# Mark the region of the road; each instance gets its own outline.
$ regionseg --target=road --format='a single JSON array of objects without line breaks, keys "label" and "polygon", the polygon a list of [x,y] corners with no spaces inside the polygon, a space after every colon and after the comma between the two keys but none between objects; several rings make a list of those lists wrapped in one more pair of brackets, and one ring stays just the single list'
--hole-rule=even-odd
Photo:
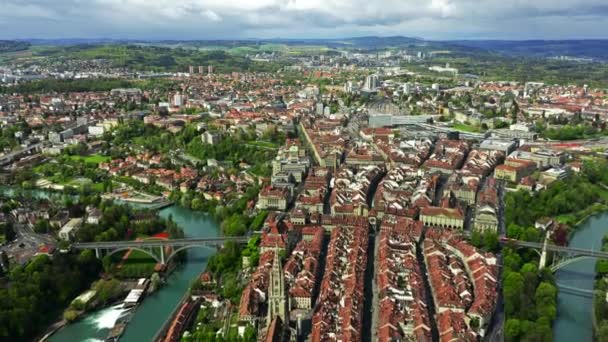
[{"label": "road", "polygon": [[[374,268],[372,284],[372,292],[373,296],[372,303],[372,308],[373,310],[371,320],[371,341],[376,341],[377,327],[379,314],[378,310],[379,306],[379,296],[376,279],[376,273],[378,270],[378,261],[377,263],[378,258],[374,256],[374,262],[373,260]],[[374,251],[377,251],[378,249],[380,239],[376,238],[374,243],[375,245]]]},{"label": "road", "polygon": [[[494,342],[500,342],[504,341],[504,325],[505,321],[504,306],[502,292],[502,274],[503,268],[499,268],[500,273],[498,278],[499,280],[498,286],[499,298],[496,307],[496,311],[492,319],[490,329],[483,341]],[[499,202],[498,209],[498,229],[499,237],[505,237],[506,233],[505,228],[504,205],[504,197],[505,193],[504,186],[504,182],[500,181],[497,183],[498,191],[498,198]],[[499,265],[502,265],[502,255],[501,253],[497,255]]]},{"label": "road", "polygon": [[16,239],[0,247],[0,251],[4,251],[18,263],[23,264],[39,252],[39,248],[43,245],[46,245],[50,247],[56,247],[56,241],[52,236],[45,234],[41,234],[35,233],[29,225],[23,224],[15,224],[14,228],[16,232]]}]

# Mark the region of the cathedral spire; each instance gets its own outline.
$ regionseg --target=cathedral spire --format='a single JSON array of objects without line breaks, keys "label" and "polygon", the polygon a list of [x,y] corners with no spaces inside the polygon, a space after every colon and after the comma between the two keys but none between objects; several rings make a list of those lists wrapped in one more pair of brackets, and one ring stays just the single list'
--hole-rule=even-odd
[{"label": "cathedral spire", "polygon": [[280,258],[279,257],[279,249],[278,246],[275,248],[272,268],[269,275],[268,302],[268,307],[267,324],[271,323],[275,316],[279,316],[283,322],[288,322],[288,300],[285,287],[284,276]]}]

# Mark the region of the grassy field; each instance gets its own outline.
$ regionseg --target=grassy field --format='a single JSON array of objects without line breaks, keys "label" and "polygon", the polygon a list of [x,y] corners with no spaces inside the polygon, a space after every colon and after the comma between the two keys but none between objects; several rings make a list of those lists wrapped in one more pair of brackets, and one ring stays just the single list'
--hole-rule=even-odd
[{"label": "grassy field", "polygon": [[84,157],[80,156],[70,156],[71,159],[76,160],[82,160],[86,163],[95,164],[97,164],[110,161],[112,159],[108,156],[104,156],[99,154],[95,154]]},{"label": "grassy field", "polygon": [[156,261],[151,257],[145,253],[138,250],[132,250],[128,256],[127,260],[123,261],[120,267],[116,267],[116,276],[123,278],[130,278],[147,277],[151,276],[154,272]]},{"label": "grassy field", "polygon": [[265,148],[277,149],[279,147],[278,144],[268,141],[262,141],[258,140],[256,141],[251,141],[247,142],[248,145],[257,146]]},{"label": "grassy field", "polygon": [[598,203],[594,203],[594,204],[580,211],[573,213],[563,214],[556,217],[556,220],[560,223],[569,225],[571,228],[575,228],[586,218],[592,215],[598,214],[606,211],[608,208],[605,204]]},{"label": "grassy field", "polygon": [[480,131],[480,129],[478,127],[470,125],[465,124],[455,123],[453,126],[454,129],[466,132],[475,133],[481,132]]}]

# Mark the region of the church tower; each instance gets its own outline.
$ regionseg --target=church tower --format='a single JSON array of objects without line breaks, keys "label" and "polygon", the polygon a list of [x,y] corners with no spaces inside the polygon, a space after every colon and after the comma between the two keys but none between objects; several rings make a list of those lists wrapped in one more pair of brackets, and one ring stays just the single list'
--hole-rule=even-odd
[{"label": "church tower", "polygon": [[269,275],[268,302],[268,307],[267,324],[268,326],[277,315],[284,324],[288,324],[289,320],[288,313],[288,301],[284,281],[284,275],[280,259],[279,258],[279,250],[275,249],[272,269]]}]

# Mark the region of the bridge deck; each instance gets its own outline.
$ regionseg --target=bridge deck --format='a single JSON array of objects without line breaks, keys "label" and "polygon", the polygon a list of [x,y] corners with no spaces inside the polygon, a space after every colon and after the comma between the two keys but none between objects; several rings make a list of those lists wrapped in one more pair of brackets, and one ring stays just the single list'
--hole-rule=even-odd
[{"label": "bridge deck", "polygon": [[134,241],[117,241],[99,242],[77,243],[72,244],[72,247],[76,249],[91,249],[100,248],[111,249],[129,247],[149,247],[170,246],[177,247],[175,246],[198,245],[216,245],[223,244],[227,242],[246,243],[249,238],[247,237],[219,237],[215,238],[190,238],[165,240],[161,239]]},{"label": "bridge deck", "polygon": [[[546,247],[547,251],[559,252],[566,253],[574,254],[582,256],[586,256],[595,257],[603,259],[608,259],[608,252],[599,251],[577,248],[561,246],[547,244]],[[513,244],[520,247],[525,247],[538,249],[543,250],[543,243],[530,242],[515,240],[510,240],[504,243],[509,244]]]}]

